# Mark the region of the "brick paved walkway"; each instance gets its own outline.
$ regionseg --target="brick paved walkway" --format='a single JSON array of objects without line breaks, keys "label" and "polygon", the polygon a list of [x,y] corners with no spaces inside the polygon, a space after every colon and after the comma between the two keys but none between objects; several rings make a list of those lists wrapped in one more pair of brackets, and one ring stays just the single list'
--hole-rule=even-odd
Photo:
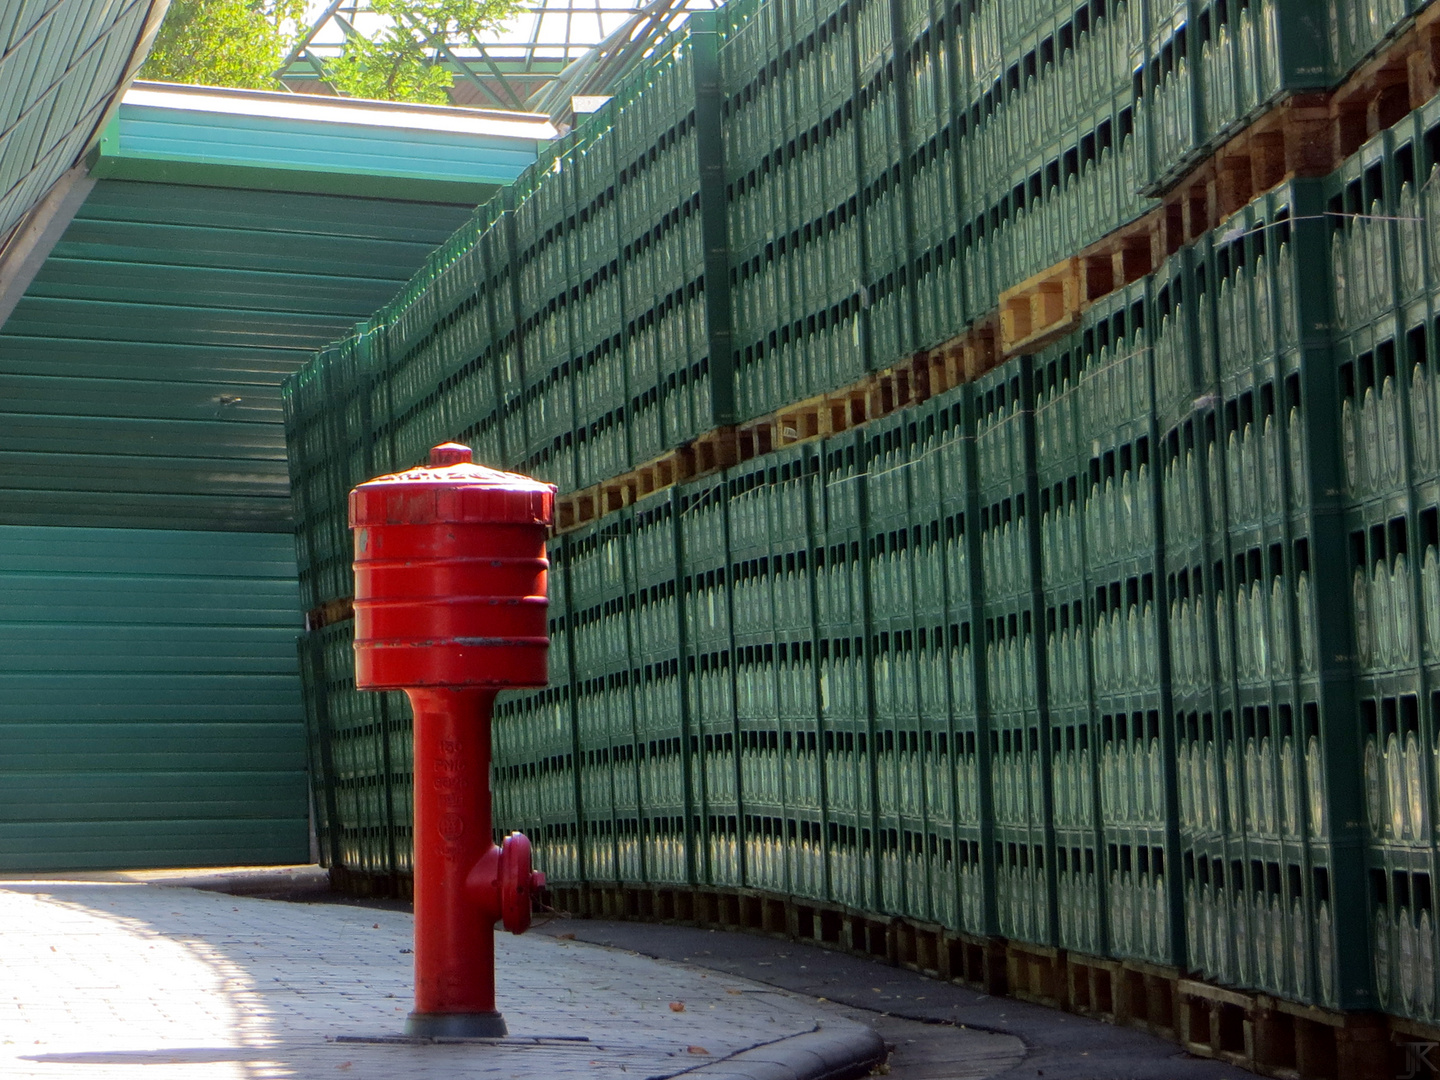
[{"label": "brick paved walkway", "polygon": [[570,1077],[666,1078],[689,1072],[697,1079],[822,1075],[876,1042],[869,1030],[812,1000],[736,977],[544,935],[498,935],[499,1001],[513,1037],[499,1044],[397,1045],[336,1040],[397,1035],[410,1004],[412,918],[407,913],[345,906],[285,903],[145,884],[49,881],[0,883],[0,1077],[93,1080],[152,1074],[175,1080],[264,1080],[342,1075],[353,1080],[424,1080],[465,1077],[565,1080]]}]

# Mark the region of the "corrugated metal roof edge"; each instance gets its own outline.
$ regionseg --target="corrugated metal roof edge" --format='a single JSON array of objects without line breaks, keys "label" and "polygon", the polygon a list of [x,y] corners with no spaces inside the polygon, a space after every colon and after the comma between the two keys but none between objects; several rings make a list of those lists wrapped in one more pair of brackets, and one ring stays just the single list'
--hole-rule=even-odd
[{"label": "corrugated metal roof edge", "polygon": [[558,134],[548,115],[504,110],[442,106],[270,91],[137,81],[125,92],[124,103],[199,112],[237,114],[280,119],[307,120],[411,130],[427,130],[496,135],[545,142]]},{"label": "corrugated metal roof edge", "polygon": [[[113,116],[85,161],[91,178],[349,196],[476,206],[490,198],[520,172],[507,160],[486,168],[486,156],[513,157],[515,152],[497,149],[507,144],[527,152],[530,160],[556,133],[547,118],[531,114],[370,101],[201,86],[137,82],[123,99],[126,109]],[[454,141],[479,152],[474,177],[458,180],[455,168],[431,172],[419,161],[416,168],[390,167],[380,159],[379,167],[362,169],[307,160],[277,162],[273,147],[262,146],[264,130],[370,132],[363,138],[388,142],[387,129],[399,146],[410,136]],[[208,127],[206,118],[255,121],[256,152],[250,162],[242,151],[219,155],[207,144],[180,139],[166,152],[137,148],[126,135],[126,125],[145,115],[174,117],[180,126]]]}]

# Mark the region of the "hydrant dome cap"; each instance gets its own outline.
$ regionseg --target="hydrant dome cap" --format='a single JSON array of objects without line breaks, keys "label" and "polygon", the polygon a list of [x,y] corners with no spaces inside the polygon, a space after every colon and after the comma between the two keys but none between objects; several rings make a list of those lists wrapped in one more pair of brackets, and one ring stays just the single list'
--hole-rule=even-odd
[{"label": "hydrant dome cap", "polygon": [[457,464],[473,462],[473,453],[470,447],[460,443],[448,442],[436,446],[430,451],[428,464],[432,467],[440,467]]},{"label": "hydrant dome cap", "polygon": [[376,478],[352,489],[349,502],[351,528],[399,524],[475,523],[520,524],[548,527],[553,523],[556,486],[522,475],[474,464],[471,448],[457,443],[445,443],[431,449],[429,464]]}]

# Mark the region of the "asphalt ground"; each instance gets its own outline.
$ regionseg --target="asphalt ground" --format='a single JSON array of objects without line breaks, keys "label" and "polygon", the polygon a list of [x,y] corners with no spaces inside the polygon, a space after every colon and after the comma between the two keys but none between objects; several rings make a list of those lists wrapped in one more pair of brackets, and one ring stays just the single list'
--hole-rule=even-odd
[{"label": "asphalt ground", "polygon": [[[566,918],[547,922],[539,931],[550,935],[575,934],[575,939],[696,966],[762,983],[856,1010],[848,1015],[869,1023],[893,1047],[888,1074],[897,1080],[963,1080],[983,1076],[1004,1080],[1043,1077],[1047,1080],[1239,1080],[1257,1075],[1246,1070],[1189,1055],[1174,1044],[1133,1029],[1123,1028],[1012,999],[987,995],[874,960],[816,946],[739,932],[717,931],[670,925]],[[966,1071],[967,1048],[956,1032],[1002,1036],[1018,1042],[1019,1060],[994,1058],[988,1071]]]}]

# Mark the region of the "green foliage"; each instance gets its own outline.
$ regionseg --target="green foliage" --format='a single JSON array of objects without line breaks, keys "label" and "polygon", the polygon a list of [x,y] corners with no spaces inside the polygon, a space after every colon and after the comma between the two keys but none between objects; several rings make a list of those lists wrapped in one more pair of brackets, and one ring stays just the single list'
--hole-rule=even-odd
[{"label": "green foliage", "polygon": [[247,88],[276,89],[274,73],[295,40],[295,31],[305,14],[306,0],[173,0],[141,73],[141,78],[173,82]]},{"label": "green foliage", "polygon": [[[444,63],[443,47],[469,45],[475,35],[498,29],[518,11],[518,0],[371,0],[370,11],[385,18],[387,25],[372,37],[366,37],[346,21],[347,40],[341,56],[327,63],[324,77],[339,93],[360,98],[445,104],[454,79]],[[182,83],[274,90],[280,88],[274,74],[305,28],[307,0],[173,0],[140,77]]]},{"label": "green foliage", "polygon": [[343,94],[372,99],[445,104],[454,78],[443,65],[443,46],[465,42],[477,34],[499,28],[518,10],[517,0],[372,0],[371,10],[389,18],[390,25],[372,39],[351,32],[341,57],[327,65],[326,78]]}]

